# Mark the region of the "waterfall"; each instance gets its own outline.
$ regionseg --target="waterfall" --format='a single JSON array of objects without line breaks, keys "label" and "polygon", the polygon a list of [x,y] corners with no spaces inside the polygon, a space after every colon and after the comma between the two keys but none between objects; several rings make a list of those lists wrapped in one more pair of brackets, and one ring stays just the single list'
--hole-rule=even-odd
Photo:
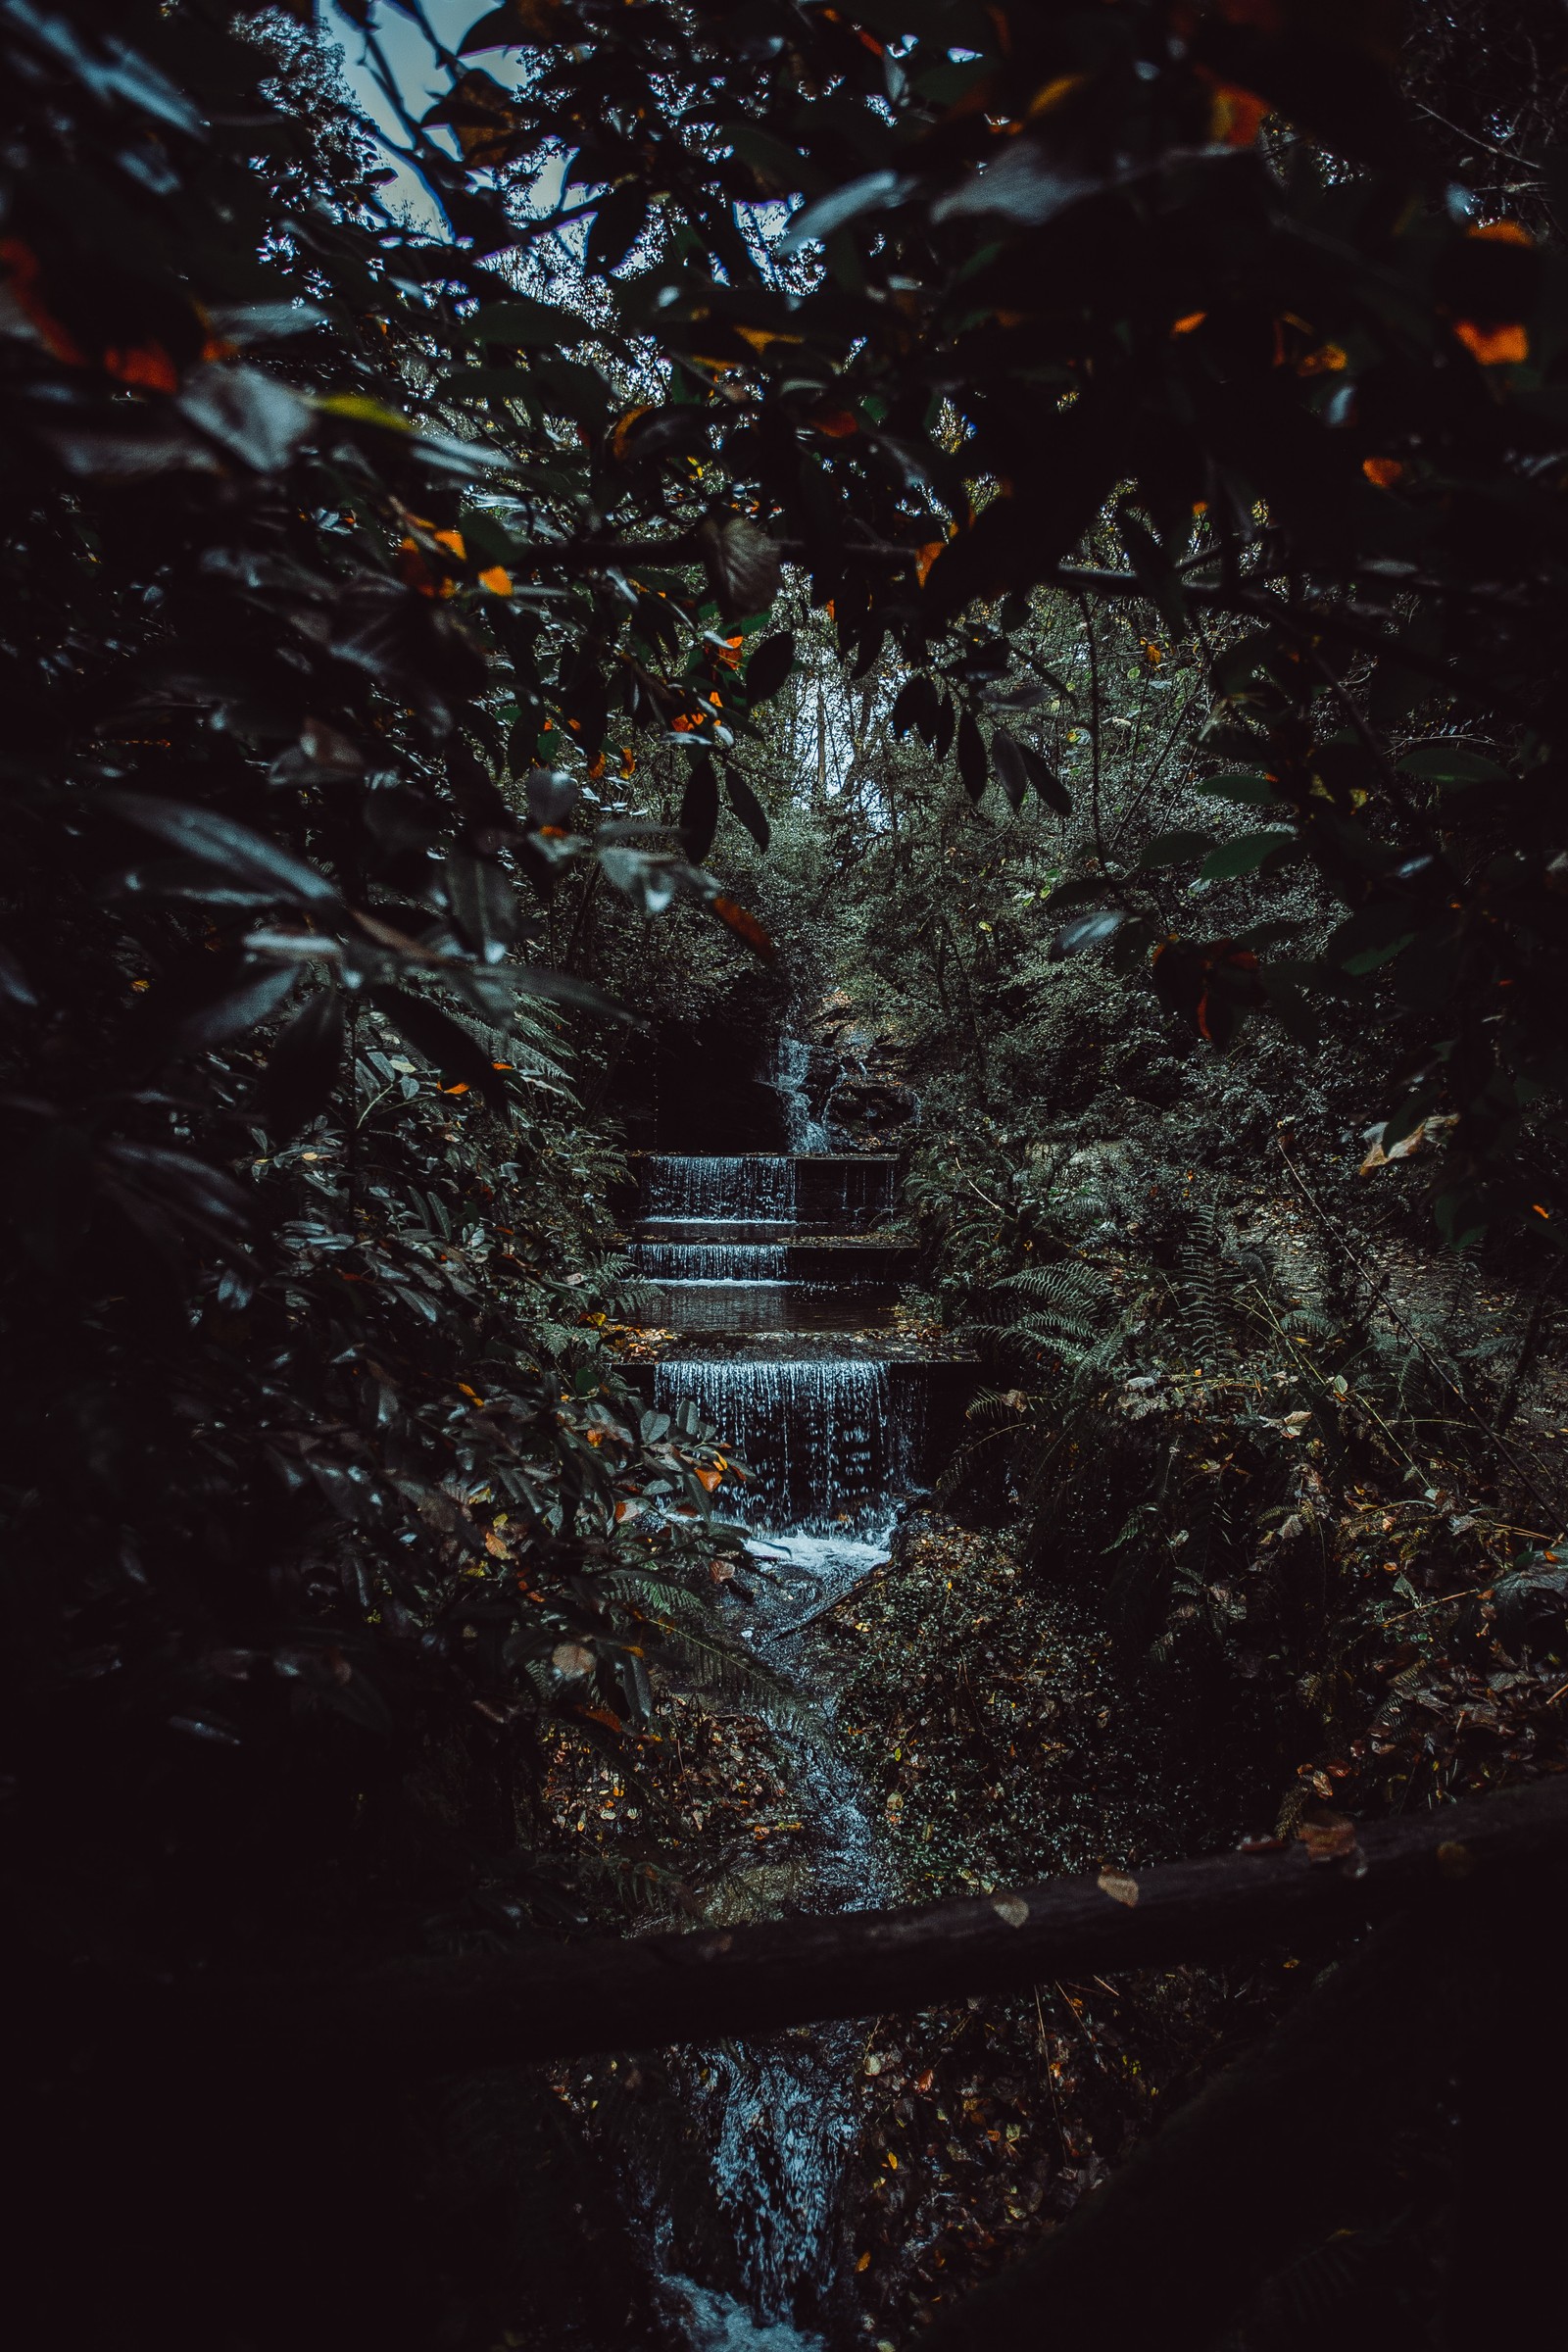
[{"label": "waterfall", "polygon": [[787,1254],[783,1244],[681,1244],[662,1242],[636,1242],[632,1247],[632,1259],[639,1272],[652,1280],[666,1282],[781,1282],[787,1279]]},{"label": "waterfall", "polygon": [[812,1113],[807,1089],[812,1051],[803,1040],[781,1035],[778,1042],[772,1082],[778,1091],[790,1152],[797,1153],[824,1153],[832,1150],[827,1127]]},{"label": "waterfall", "polygon": [[655,1154],[648,1159],[643,1212],[652,1221],[717,1222],[790,1220],[795,1203],[795,1170],[790,1156],[769,1154],[722,1155],[686,1155]]},{"label": "waterfall", "polygon": [[656,1369],[656,1403],[666,1411],[688,1396],[750,1465],[755,1480],[729,1499],[728,1508],[745,1523],[819,1531],[881,1501],[896,1483],[906,1452],[892,1422],[889,1374],[885,1363],[859,1358],[808,1356],[792,1359],[664,1358]]},{"label": "waterfall", "polygon": [[[832,1725],[837,1686],[803,1661],[802,1631],[884,1560],[898,1501],[917,1459],[916,1408],[893,1415],[894,1378],[886,1361],[863,1355],[738,1353],[744,1332],[782,1329],[786,1313],[811,1312],[813,1286],[788,1283],[788,1242],[809,1228],[847,1239],[896,1206],[895,1162],[888,1157],[832,1154],[807,1096],[809,1049],[784,1038],[774,1071],[790,1153],[698,1156],[653,1153],[643,1161],[642,1236],[632,1246],[638,1273],[670,1286],[665,1298],[683,1332],[722,1331],[728,1350],[661,1357],[654,1369],[654,1405],[670,1412],[688,1398],[754,1474],[748,1483],[726,1477],[713,1501],[722,1514],[748,1526],[757,1573],[730,1588],[745,1611],[735,1630]],[[684,2275],[690,2260],[657,2192],[645,2202],[664,2267],[671,2318],[692,2352],[821,2352],[821,2338],[802,2332],[802,2322],[843,2311],[847,2289],[834,2265],[845,2168],[859,2130],[859,2028],[831,2023],[807,2035],[767,2036],[688,2055],[684,2092],[709,2140],[712,2185],[734,2237],[745,2301]],[[890,1896],[878,1823],[853,1767],[819,1735],[782,1721],[774,1726],[801,1810],[813,1824],[806,1906],[850,1910]],[[819,1285],[869,1310],[874,1282],[858,1267],[847,1283]],[[707,1284],[704,1300],[681,1292]]]}]

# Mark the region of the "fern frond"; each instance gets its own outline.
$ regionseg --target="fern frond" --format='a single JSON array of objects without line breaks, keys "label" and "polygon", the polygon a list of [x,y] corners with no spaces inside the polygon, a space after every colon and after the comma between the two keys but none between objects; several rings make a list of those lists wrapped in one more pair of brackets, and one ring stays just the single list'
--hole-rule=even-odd
[{"label": "fern frond", "polygon": [[729,1647],[721,1640],[702,1637],[684,1626],[672,1628],[666,1638],[664,1657],[684,1670],[697,1688],[739,1701],[771,1722],[785,1724],[820,1742],[825,1736],[819,1721],[795,1690],[759,1660]]}]

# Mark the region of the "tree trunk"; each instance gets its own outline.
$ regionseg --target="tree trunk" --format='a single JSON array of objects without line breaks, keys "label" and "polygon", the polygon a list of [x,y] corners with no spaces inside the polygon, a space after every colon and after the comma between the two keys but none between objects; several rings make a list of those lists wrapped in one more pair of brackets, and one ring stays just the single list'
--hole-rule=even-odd
[{"label": "tree trunk", "polygon": [[1462,1916],[1514,1873],[1560,1874],[1568,1838],[1568,1775],[1472,1802],[1366,1827],[1352,1856],[1312,1864],[1299,1844],[1279,1852],[1192,1859],[1124,1877],[1077,1878],[928,1906],[794,1919],[719,1932],[651,1936],[406,1963],[349,1980],[217,1985],[179,2003],[183,2024],[216,2049],[236,2033],[346,2057],[394,2053],[403,2071],[445,2070],[776,2031],[795,2024],[919,2008],[978,1992],[1007,1992],[1061,1976],[1172,1965],[1349,1933],[1408,1908]]}]

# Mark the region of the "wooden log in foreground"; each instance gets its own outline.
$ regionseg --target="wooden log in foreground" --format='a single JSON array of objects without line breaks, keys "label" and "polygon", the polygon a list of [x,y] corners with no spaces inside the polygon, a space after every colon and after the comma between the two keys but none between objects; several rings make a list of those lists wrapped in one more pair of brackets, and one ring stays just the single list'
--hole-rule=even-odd
[{"label": "wooden log in foreground", "polygon": [[1568,1857],[1568,1774],[1459,1805],[1365,1827],[1350,1856],[1312,1862],[1299,1842],[1276,1852],[1221,1854],[1126,1875],[1106,1873],[925,1906],[786,1920],[717,1932],[651,1936],[399,1964],[352,1979],[213,1987],[186,2025],[230,2032],[238,1999],[250,2034],[393,2063],[401,2070],[444,2071],[765,2033],[800,2024],[919,2008],[970,1994],[1015,1990],[1043,1980],[1220,1957],[1352,1931],[1412,1907],[1465,1908],[1519,1873],[1561,1874]]}]

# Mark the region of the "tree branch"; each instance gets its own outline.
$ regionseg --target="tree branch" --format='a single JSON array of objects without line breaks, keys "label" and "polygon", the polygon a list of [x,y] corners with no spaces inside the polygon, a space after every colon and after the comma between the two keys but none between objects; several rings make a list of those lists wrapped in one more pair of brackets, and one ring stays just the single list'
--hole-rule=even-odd
[{"label": "tree branch", "polygon": [[976,1992],[1005,1992],[1064,1975],[1168,1965],[1353,1931],[1410,1906],[1454,1907],[1521,1866],[1547,1867],[1568,1848],[1568,1774],[1483,1799],[1366,1827],[1349,1862],[1309,1863],[1302,1848],[1188,1860],[1116,1879],[1076,1878],[936,1905],[794,1919],[719,1932],[647,1936],[418,1961],[345,1980],[218,1986],[179,2001],[180,2022],[209,2047],[224,2047],[242,2017],[245,2039],[395,2063],[401,2072],[440,2071],[771,2032],[796,2024],[924,2007]]}]

